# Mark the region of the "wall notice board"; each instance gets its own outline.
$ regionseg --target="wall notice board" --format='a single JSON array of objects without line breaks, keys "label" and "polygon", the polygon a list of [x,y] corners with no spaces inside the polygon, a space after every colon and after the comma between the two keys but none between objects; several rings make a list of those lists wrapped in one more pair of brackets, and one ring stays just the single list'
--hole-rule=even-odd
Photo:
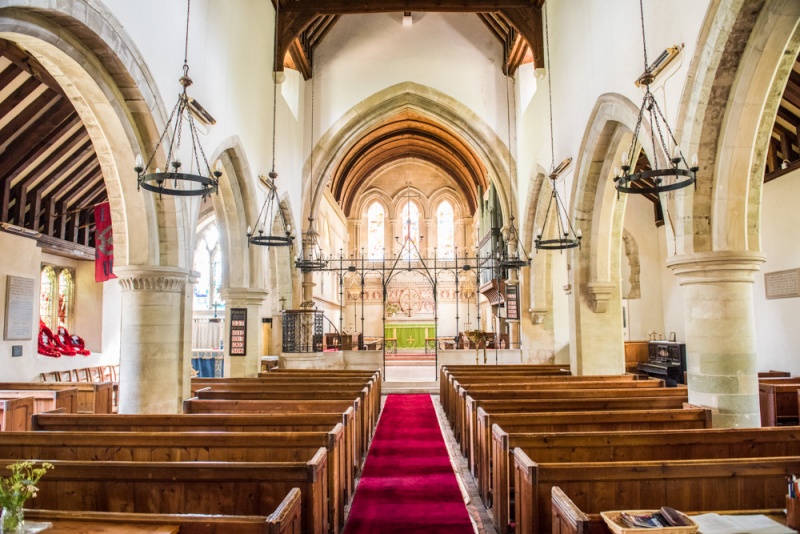
[{"label": "wall notice board", "polygon": [[229,354],[232,356],[242,356],[246,355],[247,319],[247,308],[232,308],[230,311],[231,315],[230,338],[230,345]]}]

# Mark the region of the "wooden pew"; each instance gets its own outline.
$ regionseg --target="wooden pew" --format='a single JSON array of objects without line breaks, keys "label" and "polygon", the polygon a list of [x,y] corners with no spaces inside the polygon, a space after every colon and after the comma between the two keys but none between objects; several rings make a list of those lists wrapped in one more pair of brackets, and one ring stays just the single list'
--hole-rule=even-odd
[{"label": "wooden pew", "polygon": [[299,488],[293,488],[269,516],[200,515],[184,514],[153,514],[44,510],[29,509],[25,511],[25,519],[40,522],[52,522],[62,528],[74,531],[92,531],[95,526],[110,527],[114,525],[138,525],[143,532],[148,526],[165,524],[179,526],[181,534],[223,534],[233,532],[240,534],[297,534],[301,528],[301,497]]},{"label": "wooden pew", "polygon": [[0,399],[9,399],[31,397],[34,399],[34,413],[40,413],[57,409],[62,408],[68,413],[77,413],[78,399],[76,388],[66,388],[53,391],[43,390],[0,390]]},{"label": "wooden pew", "polygon": [[606,432],[523,434],[509,434],[495,424],[492,431],[492,457],[494,461],[494,490],[492,509],[498,530],[503,533],[507,532],[511,502],[513,498],[513,486],[509,478],[510,465],[513,461],[513,450],[519,449],[538,464],[608,462],[776,457],[800,455],[800,428],[776,429],[708,429]]},{"label": "wooden pew", "polygon": [[613,375],[579,376],[564,375],[560,376],[550,375],[533,376],[519,375],[467,375],[451,374],[447,377],[449,382],[445,394],[444,401],[447,405],[446,410],[449,418],[453,418],[455,406],[460,397],[460,390],[468,390],[472,387],[483,384],[495,384],[499,387],[512,389],[515,384],[531,383],[529,384],[546,383],[554,384],[562,382],[571,383],[619,383],[634,384],[640,382],[650,385],[656,383],[660,386],[660,382],[654,379],[645,379],[640,381],[636,375]]},{"label": "wooden pew", "polygon": [[[674,429],[673,430],[703,429],[711,427],[711,413],[709,409],[692,407],[682,409],[544,413],[487,414],[482,408],[478,410],[478,450],[476,454],[477,483],[480,494],[487,507],[499,506],[499,510],[508,518],[509,510],[502,502],[509,502],[509,493],[505,488],[510,488],[514,480],[510,477],[512,460],[510,453],[513,446],[507,445],[509,440],[499,441],[504,433],[515,437],[519,435],[552,435],[556,432],[570,433],[603,434],[613,432]],[[502,521],[497,525],[505,525],[508,521]],[[495,510],[494,518],[500,518]]]},{"label": "wooden pew", "polygon": [[477,409],[483,406],[486,413],[568,411],[645,409],[680,409],[688,400],[688,391],[684,388],[664,388],[649,390],[622,389],[584,390],[574,390],[564,389],[540,392],[515,392],[505,391],[496,393],[483,392],[467,395],[463,402],[463,416],[455,420],[458,430],[453,432],[461,439],[462,452],[467,458],[474,473],[474,455],[476,451]]},{"label": "wooden pew", "polygon": [[514,450],[515,502],[516,534],[551,533],[551,491],[553,486],[560,486],[584,512],[593,513],[607,510],[659,508],[667,503],[678,510],[753,509],[776,508],[785,505],[786,475],[800,470],[800,457],[681,460],[628,462],[566,463],[535,463],[518,447]]},{"label": "wooden pew", "polygon": [[451,393],[452,403],[451,412],[454,419],[458,417],[466,395],[473,393],[478,394],[482,392],[499,393],[509,391],[544,391],[558,389],[650,389],[658,389],[666,387],[664,381],[659,379],[637,380],[617,380],[610,376],[605,380],[587,380],[583,377],[556,377],[551,381],[494,383],[490,382],[463,384],[459,378],[453,381]]},{"label": "wooden pew", "polygon": [[443,396],[444,392],[443,388],[447,386],[451,376],[517,376],[515,375],[532,377],[537,376],[570,376],[569,365],[546,365],[504,365],[492,366],[462,365],[445,365],[441,366],[439,372],[440,392],[440,396]]},{"label": "wooden pew", "polygon": [[285,432],[330,431],[340,422],[344,428],[345,467],[344,471],[347,497],[348,502],[353,496],[357,471],[354,463],[356,459],[354,411],[351,407],[343,413],[285,414],[261,415],[233,414],[218,414],[204,415],[176,414],[139,415],[133,414],[107,415],[37,414],[32,417],[32,430],[82,432]]},{"label": "wooden pew", "polygon": [[356,457],[353,464],[358,467],[366,453],[366,445],[368,438],[359,399],[352,402],[348,401],[302,400],[211,400],[193,398],[184,401],[183,408],[185,414],[248,414],[252,415],[261,414],[303,414],[326,413],[345,413],[349,408],[354,411],[355,444]]},{"label": "wooden pew", "polygon": [[769,370],[770,371],[758,372],[758,379],[765,378],[791,378],[791,373],[787,371]]},{"label": "wooden pew", "polygon": [[797,425],[800,421],[796,396],[798,387],[800,387],[800,377],[793,377],[789,378],[771,378],[759,379],[759,396],[762,427],[777,426],[782,424]]},{"label": "wooden pew", "polygon": [[91,383],[83,382],[70,382],[66,383],[50,382],[2,382],[0,386],[0,390],[55,391],[72,388],[77,389],[77,412],[108,414],[112,413],[113,403],[112,404],[112,382]]},{"label": "wooden pew", "polygon": [[[552,522],[552,534],[613,534],[599,513],[587,514],[580,510],[572,501],[558,486],[553,486],[551,494]],[[740,510],[732,510],[712,511],[726,515],[765,515],[780,523],[785,521],[786,516],[783,509]],[[692,515],[709,512],[710,511],[686,511],[688,515]]]},{"label": "wooden pew", "polygon": [[328,502],[329,523],[337,533],[344,524],[345,481],[342,467],[344,462],[343,427],[339,422],[330,432],[229,433],[222,432],[206,433],[177,433],[37,432],[0,434],[0,458],[19,458],[82,461],[117,461],[152,462],[159,461],[182,462],[288,462],[312,456],[321,446],[327,450]]},{"label": "wooden pew", "polygon": [[0,399],[0,431],[6,432],[19,431],[26,431],[31,429],[31,417],[34,413],[34,399],[31,397],[17,398],[5,400]]},{"label": "wooden pew", "polygon": [[[55,468],[37,483],[40,490],[38,498],[27,501],[29,506],[44,509],[135,513],[233,515],[270,515],[283,501],[292,488],[300,488],[302,533],[328,534],[326,450],[321,447],[311,458],[289,462],[177,462],[51,461]],[[9,459],[9,464],[22,459]]]},{"label": "wooden pew", "polygon": [[310,400],[314,399],[325,400],[337,400],[360,399],[360,404],[363,408],[366,437],[370,437],[374,434],[380,410],[380,397],[375,395],[375,391],[363,385],[349,386],[326,385],[306,382],[305,384],[271,384],[267,385],[259,383],[224,384],[208,386],[196,391],[195,397],[202,399],[217,400],[261,400],[284,399]]}]

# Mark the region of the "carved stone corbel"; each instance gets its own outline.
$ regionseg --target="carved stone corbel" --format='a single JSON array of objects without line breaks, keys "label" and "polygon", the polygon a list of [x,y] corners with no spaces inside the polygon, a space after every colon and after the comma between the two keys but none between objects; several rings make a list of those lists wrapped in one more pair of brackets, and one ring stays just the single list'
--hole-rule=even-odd
[{"label": "carved stone corbel", "polygon": [[592,308],[595,313],[606,313],[608,306],[608,304],[611,299],[613,292],[616,288],[616,284],[609,282],[590,282],[587,286],[591,299]]}]

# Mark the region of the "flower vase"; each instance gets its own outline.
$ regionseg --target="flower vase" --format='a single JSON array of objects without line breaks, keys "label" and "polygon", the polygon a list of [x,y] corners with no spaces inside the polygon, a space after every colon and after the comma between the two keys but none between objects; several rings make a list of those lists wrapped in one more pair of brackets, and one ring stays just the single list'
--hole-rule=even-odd
[{"label": "flower vase", "polygon": [[4,507],[2,510],[2,514],[0,524],[0,532],[6,534],[19,533],[23,532],[24,518],[24,510],[22,506],[17,507]]}]

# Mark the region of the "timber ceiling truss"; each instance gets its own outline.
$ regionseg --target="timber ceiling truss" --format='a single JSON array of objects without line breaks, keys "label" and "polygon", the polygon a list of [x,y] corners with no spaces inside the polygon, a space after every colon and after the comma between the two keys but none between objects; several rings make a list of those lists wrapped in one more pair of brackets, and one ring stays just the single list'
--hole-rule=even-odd
[{"label": "timber ceiling truss", "polygon": [[341,15],[352,14],[420,12],[446,12],[475,13],[501,43],[504,50],[504,72],[511,76],[521,64],[531,60],[537,65],[544,65],[543,15],[542,10],[545,0],[374,0],[370,1],[348,0],[279,0],[281,4],[278,25],[279,45],[278,56],[285,59],[275,70],[283,71],[284,65],[302,72],[305,79],[310,79],[312,72],[311,66],[314,50],[322,41]]},{"label": "timber ceiling truss", "polygon": [[[765,182],[769,181],[800,167],[800,54],[794,64],[782,96],[769,142],[766,168],[765,173]],[[782,161],[790,162],[788,168],[782,169]]]},{"label": "timber ceiling truss", "polygon": [[101,168],[88,133],[78,114],[57,82],[33,57],[10,41],[0,39],[0,180],[2,191],[0,221],[40,233],[55,239],[50,242],[71,242],[71,250],[94,246],[93,205],[108,200]]}]

